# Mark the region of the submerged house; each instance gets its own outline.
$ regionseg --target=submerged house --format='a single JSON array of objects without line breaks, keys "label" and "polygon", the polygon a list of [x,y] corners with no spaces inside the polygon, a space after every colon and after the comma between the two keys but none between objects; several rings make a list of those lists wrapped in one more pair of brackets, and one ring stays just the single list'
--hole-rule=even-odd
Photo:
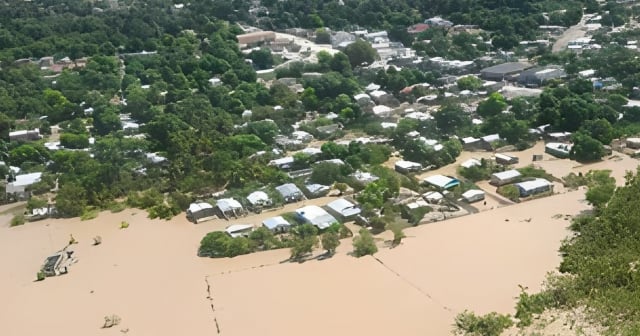
[{"label": "submerged house", "polygon": [[520,197],[525,197],[546,192],[553,192],[553,184],[547,180],[542,178],[537,178],[533,180],[520,182],[515,184],[518,189],[520,193]]},{"label": "submerged house", "polygon": [[344,221],[353,219],[361,213],[361,209],[355,204],[344,198],[341,198],[328,203],[326,207],[329,213],[340,219]]},{"label": "submerged house", "polygon": [[216,204],[219,213],[224,219],[229,219],[229,217],[233,217],[237,218],[238,217],[245,214],[244,208],[242,206],[238,201],[232,198],[227,198],[225,199],[219,199]]},{"label": "submerged house", "polygon": [[471,203],[483,200],[485,199],[485,192],[481,190],[477,189],[470,189],[461,195],[464,200],[468,203]]},{"label": "submerged house", "polygon": [[199,202],[195,203],[191,203],[189,207],[186,212],[187,219],[197,224],[205,221],[217,218],[217,214],[215,208],[211,204],[204,202]]},{"label": "submerged house", "polygon": [[514,169],[510,170],[509,170],[492,174],[491,176],[490,183],[497,186],[501,186],[507,184],[515,182],[521,177],[521,173],[518,171]]},{"label": "submerged house", "polygon": [[233,238],[242,237],[248,237],[248,236],[253,230],[254,229],[253,225],[247,224],[235,224],[227,227],[225,230],[226,233]]}]

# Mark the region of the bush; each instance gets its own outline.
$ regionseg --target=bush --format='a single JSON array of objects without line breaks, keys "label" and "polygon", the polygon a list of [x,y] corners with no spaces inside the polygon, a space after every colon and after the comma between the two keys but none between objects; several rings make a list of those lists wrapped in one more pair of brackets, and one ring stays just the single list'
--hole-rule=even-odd
[{"label": "bush", "polygon": [[487,336],[498,336],[506,329],[512,326],[513,322],[508,315],[501,315],[494,312],[483,316],[477,316],[471,312],[465,311],[465,312],[458,314],[455,319],[455,324],[456,334],[460,335]]},{"label": "bush", "polygon": [[43,281],[46,277],[45,273],[43,273],[45,272],[41,270],[37,272],[37,281]]},{"label": "bush", "polygon": [[27,209],[31,210],[46,207],[47,205],[47,201],[43,199],[36,197],[31,197],[27,202]]},{"label": "bush", "polygon": [[313,251],[313,247],[317,244],[318,240],[317,236],[307,236],[303,237],[297,237],[293,239],[291,250],[291,260],[301,260],[305,256],[309,254]]},{"label": "bush", "polygon": [[328,254],[334,254],[337,248],[340,244],[339,236],[337,233],[333,232],[327,232],[322,235],[321,241],[323,249],[325,249],[326,250]]},{"label": "bush", "polygon": [[122,202],[113,202],[109,204],[108,208],[112,213],[116,213],[124,211],[126,208],[126,203]]},{"label": "bush", "polygon": [[518,188],[514,185],[504,185],[506,186],[502,186],[497,189],[497,193],[515,202],[519,202],[520,193]]},{"label": "bush", "polygon": [[529,294],[521,287],[521,293],[518,301],[516,307],[516,312],[515,316],[519,321],[517,325],[519,327],[523,327],[531,325],[533,321],[533,314],[541,314],[549,303],[549,299],[548,295],[544,292],[531,295]]},{"label": "bush", "polygon": [[125,229],[129,227],[131,225],[126,221],[122,221],[120,224],[120,229]]},{"label": "bush", "polygon": [[11,219],[10,223],[10,227],[13,227],[17,226],[22,225],[26,222],[25,217],[23,214],[17,214]]},{"label": "bush", "polygon": [[227,252],[227,246],[232,238],[224,232],[219,231],[215,231],[207,234],[201,241],[200,246],[198,251],[198,255],[204,257],[225,257]]},{"label": "bush", "polygon": [[555,177],[548,173],[543,169],[541,168],[537,168],[532,165],[530,165],[525,167],[517,169],[521,174],[523,179],[524,178],[542,178],[551,181],[555,180]]},{"label": "bush", "polygon": [[148,208],[148,217],[152,219],[158,218],[168,220],[172,218],[179,213],[180,213],[180,209],[175,209],[165,204],[160,204],[154,206],[150,208]]},{"label": "bush", "polygon": [[361,257],[367,255],[371,255],[375,254],[378,250],[373,237],[371,233],[367,229],[363,228],[359,230],[359,235],[353,239],[354,251],[354,255],[357,257]]},{"label": "bush", "polygon": [[567,175],[568,176],[563,177],[563,184],[565,187],[575,189],[581,186],[583,186],[587,185],[588,181],[587,177],[585,176],[581,173],[578,175],[572,172]]},{"label": "bush", "polygon": [[98,217],[99,213],[99,209],[98,209],[94,207],[86,207],[83,211],[81,215],[81,220],[84,221],[94,219],[94,218]]}]

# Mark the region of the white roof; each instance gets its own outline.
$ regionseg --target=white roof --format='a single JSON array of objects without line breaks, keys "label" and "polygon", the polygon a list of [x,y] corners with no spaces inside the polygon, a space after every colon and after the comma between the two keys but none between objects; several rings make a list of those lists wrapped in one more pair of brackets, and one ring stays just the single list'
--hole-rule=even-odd
[{"label": "white roof", "polygon": [[313,135],[305,131],[295,131],[291,133],[291,135],[292,137],[298,140],[302,140],[306,138],[313,138]]},{"label": "white roof", "polygon": [[441,188],[445,188],[448,184],[455,181],[456,180],[452,178],[447,176],[441,175],[437,174],[439,175],[433,175],[426,178],[423,181],[430,184]]},{"label": "white roof", "polygon": [[493,176],[500,180],[506,180],[514,178],[521,176],[521,173],[518,171],[514,169],[510,170],[509,170],[502,172],[498,172],[491,175]]},{"label": "white roof", "polygon": [[440,200],[444,198],[444,197],[440,192],[434,191],[430,191],[432,192],[428,192],[422,195],[424,199],[429,200]]},{"label": "white roof", "polygon": [[42,172],[35,172],[37,173],[24,174],[15,176],[15,181],[7,184],[9,185],[7,186],[12,186],[16,187],[21,186],[28,186],[40,181],[42,174]]},{"label": "white roof", "polygon": [[420,112],[412,112],[405,115],[405,119],[406,118],[414,119],[422,121],[433,119],[434,119],[432,115],[428,113]]},{"label": "white roof", "polygon": [[343,198],[341,198],[331,202],[327,204],[327,207],[344,216],[347,217],[359,214],[361,211],[356,205]]},{"label": "white roof", "polygon": [[299,209],[295,210],[296,213],[310,223],[320,229],[324,229],[329,227],[329,226],[334,223],[338,221],[327,212],[318,206],[313,205],[309,205]]},{"label": "white roof", "polygon": [[395,128],[397,127],[397,123],[386,122],[382,122],[381,125],[382,128],[384,129],[391,128]]},{"label": "white roof", "polygon": [[460,165],[465,168],[470,168],[474,166],[480,166],[482,162],[474,158],[470,158],[472,159],[467,160]]},{"label": "white roof", "polygon": [[279,226],[291,226],[291,224],[285,219],[281,216],[276,216],[278,217],[272,217],[267,219],[262,222],[263,225],[269,229],[272,230],[278,227]]},{"label": "white roof", "polygon": [[233,224],[235,225],[231,225],[225,229],[225,232],[234,238],[241,236],[243,232],[250,231],[253,227],[253,226],[249,224]]},{"label": "white roof", "polygon": [[515,158],[515,157],[508,155],[500,153],[496,153],[494,156],[497,158],[499,158],[505,160],[510,160]]},{"label": "white roof", "polygon": [[528,181],[524,181],[519,183],[516,183],[516,186],[526,191],[529,191],[548,186],[552,183],[548,181],[548,180],[540,178],[536,178],[536,179]]},{"label": "white roof", "polygon": [[146,155],[147,159],[148,159],[154,163],[159,163],[163,162],[167,160],[166,158],[156,153],[147,153]]},{"label": "white roof", "polygon": [[288,164],[290,164],[294,162],[294,158],[292,157],[282,157],[284,158],[275,159],[270,161],[269,164],[270,165],[274,165],[278,166]]},{"label": "white roof", "polygon": [[357,101],[363,99],[370,99],[370,96],[368,94],[364,93],[359,93],[361,94],[356,94],[354,97],[355,100]]},{"label": "white roof", "polygon": [[500,140],[500,138],[499,134],[490,134],[492,135],[488,135],[480,138],[486,142],[490,143],[493,142]]},{"label": "white roof", "polygon": [[367,91],[375,91],[379,89],[380,89],[381,86],[374,83],[372,83],[368,85],[367,86],[365,89]]},{"label": "white roof", "polygon": [[372,97],[378,98],[387,94],[387,92],[380,90],[376,90],[370,93],[371,98]]},{"label": "white roof", "polygon": [[269,197],[265,192],[261,191],[254,191],[246,197],[249,202],[254,205],[257,204],[267,202],[269,201]]},{"label": "white roof", "polygon": [[210,204],[205,202],[200,202],[196,203],[191,203],[187,211],[187,212],[192,213],[196,213],[203,210],[207,209],[211,209],[214,207]]},{"label": "white roof", "polygon": [[406,205],[409,209],[415,209],[429,206],[429,204],[423,200],[422,200],[419,199],[414,202],[410,203]]},{"label": "white roof", "polygon": [[571,144],[560,143],[550,142],[545,145],[545,147],[551,149],[568,153],[571,151],[573,145]]},{"label": "white roof", "polygon": [[640,138],[627,138],[626,140],[627,142],[636,143],[640,143]]},{"label": "white roof", "polygon": [[391,112],[393,110],[389,107],[384,105],[378,105],[373,107],[373,113],[377,115],[382,114],[387,114]]},{"label": "white roof", "polygon": [[242,209],[242,205],[237,201],[232,198],[228,198],[224,199],[221,199],[217,200],[216,206],[222,210],[223,211],[227,211],[237,209]]},{"label": "white roof", "polygon": [[473,198],[474,196],[481,195],[485,195],[485,192],[481,190],[477,189],[471,189],[460,195],[464,198],[467,199]]},{"label": "white roof", "polygon": [[306,148],[301,151],[303,153],[311,156],[314,155],[321,154],[322,152],[323,151],[319,148],[308,147],[310,148]]},{"label": "white roof", "polygon": [[476,142],[480,140],[480,139],[472,137],[466,137],[461,139],[463,143],[467,144]]},{"label": "white roof", "polygon": [[400,160],[395,163],[395,166],[402,168],[409,169],[409,168],[420,167],[421,169],[422,165],[419,163],[418,163],[410,161]]}]

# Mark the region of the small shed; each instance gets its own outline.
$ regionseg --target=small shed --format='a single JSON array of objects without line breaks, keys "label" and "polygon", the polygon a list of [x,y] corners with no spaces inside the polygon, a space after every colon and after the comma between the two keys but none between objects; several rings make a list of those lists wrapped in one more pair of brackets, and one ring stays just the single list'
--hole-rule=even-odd
[{"label": "small shed", "polygon": [[462,194],[462,197],[466,202],[471,203],[483,200],[485,199],[485,192],[481,190],[477,189],[471,189]]},{"label": "small shed", "polygon": [[433,175],[428,177],[423,180],[424,183],[429,184],[443,190],[452,188],[459,185],[460,184],[459,180],[456,179],[448,176],[440,175]]},{"label": "small shed", "polygon": [[288,183],[275,187],[276,191],[281,194],[284,199],[285,203],[291,203],[299,201],[305,199],[304,195],[300,189],[296,185],[292,183]]},{"label": "small shed", "polygon": [[634,149],[640,149],[640,138],[627,138],[626,141],[626,147]]},{"label": "small shed", "polygon": [[482,165],[481,161],[474,158],[472,158],[463,162],[460,166],[467,169],[476,166],[480,166]]},{"label": "small shed", "polygon": [[281,216],[277,216],[277,217],[268,218],[262,222],[263,227],[264,227],[275,233],[287,232],[290,229],[291,225],[288,221]]},{"label": "small shed", "polygon": [[520,182],[515,184],[518,188],[520,193],[520,197],[526,197],[528,196],[546,192],[553,191],[553,184],[547,180],[541,178],[537,178],[533,180]]},{"label": "small shed", "polygon": [[494,185],[500,186],[511,183],[515,182],[521,177],[521,173],[518,171],[514,169],[510,170],[509,170],[492,174],[490,182]]}]

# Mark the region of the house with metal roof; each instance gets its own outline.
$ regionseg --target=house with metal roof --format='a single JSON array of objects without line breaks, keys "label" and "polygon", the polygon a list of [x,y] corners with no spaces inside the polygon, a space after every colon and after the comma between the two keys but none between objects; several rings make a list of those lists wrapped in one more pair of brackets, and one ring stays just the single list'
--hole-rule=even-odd
[{"label": "house with metal roof", "polygon": [[186,212],[187,219],[197,224],[205,221],[217,218],[216,210],[211,204],[204,202],[197,202],[195,203],[191,203],[189,207]]},{"label": "house with metal roof", "polygon": [[414,172],[420,171],[422,169],[422,165],[419,163],[414,162],[410,161],[400,160],[395,163],[395,170],[401,173],[405,173]]},{"label": "house with metal roof", "polygon": [[496,163],[504,165],[509,165],[516,164],[520,161],[517,157],[504,154],[500,153],[496,153],[494,156]]},{"label": "house with metal roof", "polygon": [[319,206],[309,205],[295,210],[297,216],[305,222],[313,225],[322,230],[327,228],[333,224],[339,222],[333,216]]},{"label": "house with metal roof", "polygon": [[246,197],[248,202],[253,206],[255,207],[259,207],[270,206],[272,203],[271,198],[263,191],[254,191]]},{"label": "house with metal roof", "polygon": [[554,142],[550,142],[545,145],[545,153],[550,154],[556,157],[561,158],[568,158],[570,155],[571,150],[573,145],[571,144],[560,143]]},{"label": "house with metal roof", "polygon": [[227,227],[225,230],[226,233],[233,238],[244,237],[248,237],[248,235],[252,232],[254,228],[253,225],[247,224],[235,224]]},{"label": "house with metal roof", "polygon": [[286,232],[290,229],[291,225],[288,221],[281,216],[276,216],[278,217],[272,217],[267,219],[262,222],[262,226],[266,228],[275,233],[279,233]]},{"label": "house with metal roof", "polygon": [[440,189],[449,189],[459,185],[460,181],[454,178],[448,176],[440,175],[433,175],[424,179],[423,182],[424,183],[434,186]]},{"label": "house with metal roof", "polygon": [[476,166],[480,166],[482,165],[481,161],[474,158],[472,158],[463,162],[460,166],[467,169]]},{"label": "house with metal roof", "polygon": [[500,186],[511,183],[515,182],[520,179],[522,175],[518,170],[512,169],[513,170],[509,170],[492,174],[491,177],[490,183],[494,185]]},{"label": "house with metal roof", "polygon": [[42,176],[42,172],[37,172],[35,173],[16,175],[14,181],[6,184],[5,190],[6,194],[10,196],[10,194],[19,199],[23,199],[28,198],[29,194],[28,187],[40,181]]},{"label": "house with metal roof", "polygon": [[518,78],[518,83],[525,86],[530,87],[538,87],[543,85],[549,81],[555,79],[563,78],[567,76],[567,75],[563,68],[559,66],[555,65],[548,65],[550,66],[532,68],[521,72]]},{"label": "house with metal roof", "polygon": [[537,179],[516,183],[515,186],[519,189],[520,197],[525,197],[546,192],[553,192],[553,183],[545,179],[539,178],[535,178]]},{"label": "house with metal roof", "polygon": [[329,213],[340,219],[344,221],[352,219],[356,216],[361,213],[361,209],[355,204],[348,200],[344,198],[340,198],[327,204],[326,207]]},{"label": "house with metal roof", "polygon": [[304,199],[305,197],[303,193],[294,183],[288,183],[275,187],[276,191],[281,194],[284,199],[285,203],[290,203],[299,201]]}]

